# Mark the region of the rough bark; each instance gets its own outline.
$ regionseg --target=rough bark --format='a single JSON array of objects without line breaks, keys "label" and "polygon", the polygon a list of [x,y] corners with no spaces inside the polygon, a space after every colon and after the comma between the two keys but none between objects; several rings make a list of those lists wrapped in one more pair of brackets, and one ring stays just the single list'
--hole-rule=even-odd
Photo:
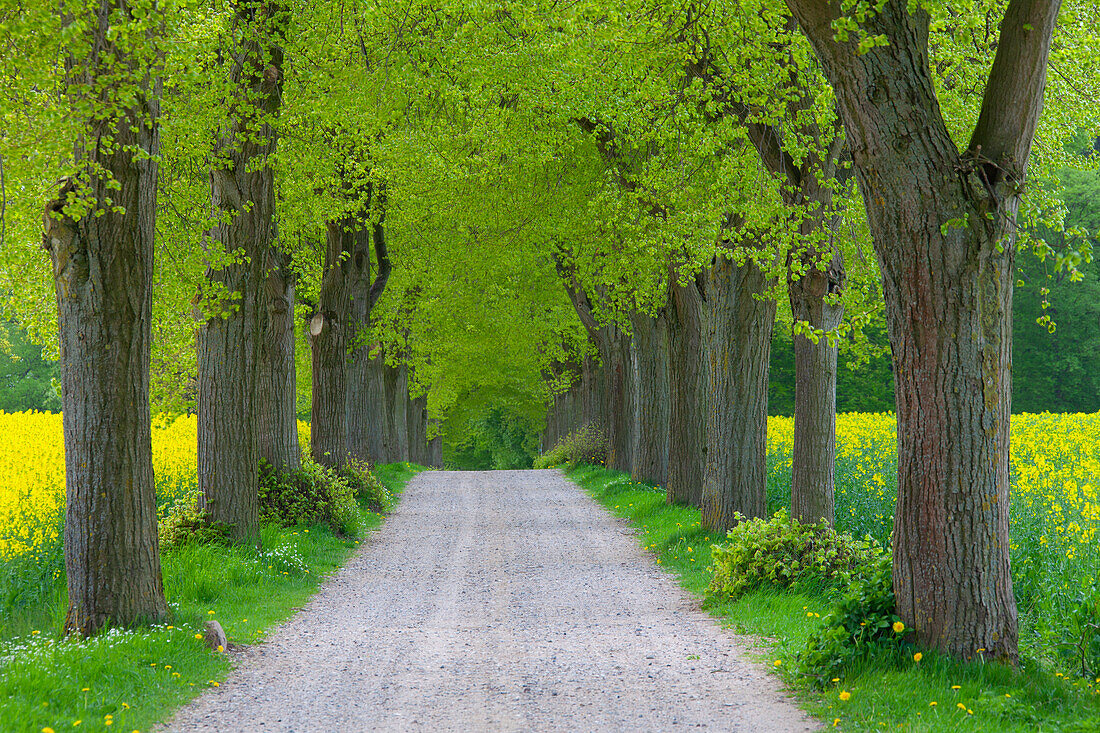
[{"label": "rough bark", "polygon": [[408,460],[416,464],[427,465],[429,460],[427,434],[428,421],[427,410],[427,396],[423,395],[418,397],[409,399],[407,407],[408,435]]},{"label": "rough bark", "polygon": [[[349,263],[348,291],[351,302],[349,311],[351,334],[347,381],[347,401],[346,406],[348,451],[351,456],[370,463],[380,462],[382,447],[382,357],[371,360],[370,314],[386,288],[391,268],[385,234],[385,200],[382,196],[379,219],[371,225],[371,244],[374,250],[374,276],[372,281],[370,250],[356,249]],[[357,240],[357,245],[366,244]]]},{"label": "rough bark", "polygon": [[393,367],[386,365],[383,371],[383,384],[384,394],[383,403],[385,412],[382,425],[382,463],[402,462],[408,460],[408,441],[406,408],[408,400],[407,393],[407,376],[405,364]]},{"label": "rough bark", "polygon": [[296,396],[294,310],[295,294],[295,277],[291,269],[289,256],[278,248],[272,248],[269,252],[265,293],[266,305],[260,350],[259,395],[257,428],[260,458],[281,470],[294,470],[300,465]]},{"label": "rough bark", "polygon": [[751,260],[740,266],[728,258],[719,257],[708,275],[706,319],[707,367],[709,402],[706,426],[708,447],[702,494],[702,524],[708,531],[723,533],[736,524],[736,512],[748,518],[764,516],[766,511],[766,444],[768,367],[775,312],[775,300],[752,297],[765,291],[769,284],[763,272]]},{"label": "rough bark", "polygon": [[580,415],[578,427],[593,425],[602,428],[606,425],[606,414],[604,410],[607,399],[607,388],[606,373],[596,355],[587,354],[581,365],[580,400]]},{"label": "rough bark", "polygon": [[[68,599],[65,630],[91,636],[109,622],[123,625],[167,616],[161,575],[151,449],[149,393],[150,329],[159,141],[160,80],[152,69],[141,79],[141,64],[113,45],[108,31],[112,23],[134,21],[130,10],[105,2],[90,10],[87,57],[66,59],[66,91],[69,98],[95,104],[115,88],[100,72],[111,63],[140,75],[132,106],[107,117],[89,120],[75,148],[74,162],[92,173],[86,183],[65,182],[57,199],[45,208],[43,246],[51,256],[58,311],[66,473],[64,544]],[[91,204],[98,215],[71,217],[65,209],[69,194]],[[63,16],[67,26],[75,19]]]},{"label": "rough bark", "polygon": [[904,3],[890,3],[866,22],[868,33],[884,35],[890,45],[856,55],[852,42],[838,43],[831,27],[839,8],[809,0],[786,0],[816,52],[838,98],[882,273],[895,376],[898,423],[898,498],[895,514],[893,578],[899,616],[917,632],[918,642],[964,658],[980,654],[1013,660],[1017,657],[1017,618],[1008,558],[1011,317],[1015,222],[1032,141],[1041,107],[1053,27],[1061,4],[1056,0],[1009,0],[978,122],[967,150],[960,154],[942,118],[927,60],[929,16],[921,9],[910,15]]},{"label": "rough bark", "polygon": [[388,368],[385,363],[385,357],[381,347],[368,345],[358,353],[353,353],[349,379],[357,380],[356,397],[349,396],[349,448],[354,456],[375,465],[387,462],[385,434],[388,411],[386,404],[386,375]]},{"label": "rough bark", "polygon": [[669,421],[670,407],[668,318],[664,309],[655,317],[639,314],[632,315],[632,359],[634,395],[634,425],[631,474],[634,479],[662,486],[666,484],[669,470]]},{"label": "rough bark", "polygon": [[274,4],[258,9],[250,5],[238,6],[236,22],[242,27],[242,36],[230,59],[230,82],[235,91],[229,114],[229,124],[215,145],[216,166],[211,171],[212,208],[228,217],[211,229],[210,236],[227,252],[241,252],[244,256],[238,261],[209,266],[206,276],[210,291],[220,299],[198,333],[198,479],[202,506],[214,520],[228,525],[233,542],[259,542],[258,483],[257,395],[266,274],[265,264],[276,235],[274,213],[275,196],[273,170],[265,163],[277,145],[271,121],[281,105],[283,53],[278,39],[284,10]]},{"label": "rough bark", "polygon": [[669,377],[670,387],[668,475],[666,496],[668,503],[680,503],[699,508],[702,504],[702,493],[707,451],[706,423],[708,399],[703,316],[703,273],[697,280],[683,286],[673,281],[669,312]]},{"label": "rough bark", "polygon": [[606,326],[608,334],[604,340],[606,347],[604,362],[608,371],[608,384],[604,412],[607,417],[607,428],[609,449],[606,467],[630,473],[633,463],[633,445],[636,422],[634,411],[634,394],[630,336],[616,326]]},{"label": "rough bark", "polygon": [[353,256],[364,249],[363,240],[369,241],[369,233],[355,215],[327,222],[325,253],[317,311],[310,323],[312,366],[311,451],[314,462],[333,468],[340,468],[346,463],[348,448],[347,388],[349,340],[351,336],[349,282]]},{"label": "rough bark", "polygon": [[429,441],[428,462],[429,467],[440,469],[444,468],[442,449],[442,436],[439,432],[439,422],[436,420],[431,420],[432,425],[429,429],[430,432],[436,432],[435,436]]},{"label": "rough bark", "polygon": [[[793,339],[795,362],[795,401],[792,457],[791,516],[804,523],[814,523],[824,520],[832,526],[834,519],[835,430],[837,365],[838,347],[827,338],[819,338],[816,343],[802,334],[794,334]],[[796,280],[790,276],[792,269],[788,267],[788,292],[794,319],[822,331],[831,331],[838,327],[843,315],[843,305],[829,302],[825,296],[840,293],[846,275],[838,252],[824,271],[814,266]]]}]

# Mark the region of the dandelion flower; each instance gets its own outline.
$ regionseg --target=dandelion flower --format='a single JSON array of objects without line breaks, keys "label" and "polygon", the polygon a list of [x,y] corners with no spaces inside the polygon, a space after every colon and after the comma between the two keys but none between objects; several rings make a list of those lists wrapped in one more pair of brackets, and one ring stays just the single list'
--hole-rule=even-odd
[{"label": "dandelion flower", "polygon": [[931,701],[929,704],[930,707],[934,707],[938,705],[937,701]]},{"label": "dandelion flower", "polygon": [[203,639],[203,635],[200,633],[196,633],[194,636],[194,638],[198,640],[202,640]]},{"label": "dandelion flower", "polygon": [[55,733],[54,729],[53,729],[49,727],[45,727],[41,729],[41,733]]},{"label": "dandelion flower", "polygon": [[905,625],[900,621],[895,621],[892,626],[894,633],[900,633],[905,630]]},{"label": "dandelion flower", "polygon": [[961,703],[957,703],[957,708],[965,711],[967,708],[965,704],[960,702]]},{"label": "dandelion flower", "polygon": [[918,652],[913,655],[913,658],[914,662],[918,662],[918,663],[922,660],[923,656],[921,652]]},{"label": "dandelion flower", "polygon": [[961,686],[959,685],[952,685],[951,688],[953,690],[957,690],[961,689]]},{"label": "dandelion flower", "polygon": [[846,690],[840,692],[838,697],[842,701],[848,701],[851,697],[851,693]]},{"label": "dandelion flower", "polygon": [[777,667],[781,666],[783,660],[777,659],[774,661],[774,666]]}]

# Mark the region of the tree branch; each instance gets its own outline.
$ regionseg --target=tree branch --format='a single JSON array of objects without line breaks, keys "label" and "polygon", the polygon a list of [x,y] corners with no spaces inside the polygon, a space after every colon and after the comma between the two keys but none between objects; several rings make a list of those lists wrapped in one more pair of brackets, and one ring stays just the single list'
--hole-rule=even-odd
[{"label": "tree branch", "polygon": [[1015,180],[1022,180],[1043,103],[1046,73],[1054,25],[1061,7],[1061,0],[1011,0],[1001,24],[1001,31],[996,53],[983,98],[981,112],[967,151],[993,163]]}]

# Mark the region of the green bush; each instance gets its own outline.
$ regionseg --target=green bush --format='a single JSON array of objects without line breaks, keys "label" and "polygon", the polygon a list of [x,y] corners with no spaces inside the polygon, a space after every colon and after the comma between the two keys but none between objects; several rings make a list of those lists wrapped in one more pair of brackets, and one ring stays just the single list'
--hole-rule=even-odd
[{"label": "green bush", "polygon": [[214,522],[207,511],[199,508],[198,494],[191,494],[170,507],[165,516],[158,524],[158,534],[161,547],[166,549],[177,548],[193,544],[225,544],[229,536],[229,526],[222,523]]},{"label": "green bush", "polygon": [[550,468],[563,465],[571,467],[578,465],[603,465],[608,451],[608,441],[604,432],[596,424],[589,424],[571,433],[563,438],[553,447],[535,460],[533,468],[540,469]]},{"label": "green bush", "polygon": [[875,657],[884,659],[892,655],[899,661],[911,630],[905,627],[895,612],[896,602],[892,585],[891,557],[885,553],[880,552],[867,572],[858,579],[824,618],[822,627],[808,640],[806,648],[799,656],[797,670],[822,689],[833,680],[842,676],[845,670],[855,663]]},{"label": "green bush", "polygon": [[356,496],[361,500],[366,502],[371,511],[378,512],[388,511],[394,505],[394,497],[386,487],[374,474],[369,464],[356,458],[350,458],[340,472],[341,477],[346,481]]},{"label": "green bush", "polygon": [[362,518],[352,488],[346,480],[334,471],[314,462],[308,455],[303,455],[300,468],[293,471],[279,471],[263,460],[260,466],[259,511],[261,522],[277,524],[284,527],[322,523],[327,524],[336,533],[352,536],[360,534]]},{"label": "green bush", "polygon": [[733,599],[752,589],[766,585],[796,589],[843,586],[867,574],[882,550],[872,539],[856,540],[849,535],[838,533],[823,521],[812,525],[803,524],[791,518],[786,509],[781,509],[768,520],[758,519],[746,520],[738,514],[739,523],[728,532],[726,544],[712,546],[714,578],[706,592],[708,599]]}]

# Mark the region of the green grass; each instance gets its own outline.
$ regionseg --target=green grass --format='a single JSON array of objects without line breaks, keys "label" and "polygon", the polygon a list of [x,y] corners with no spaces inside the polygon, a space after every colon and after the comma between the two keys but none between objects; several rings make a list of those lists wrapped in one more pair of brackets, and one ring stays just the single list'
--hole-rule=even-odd
[{"label": "green grass", "polygon": [[[343,565],[361,540],[334,535],[326,525],[288,528],[264,527],[262,537],[263,552],[207,545],[186,547],[164,553],[162,560],[165,590],[172,615],[167,623],[132,629],[111,629],[85,641],[62,636],[65,605],[63,579],[35,605],[23,608],[0,624],[0,731],[80,730],[124,732],[144,730],[202,691],[221,682],[230,670],[232,656],[210,651],[195,636],[208,618],[220,621],[233,647],[261,641],[269,629],[287,619],[314,594],[325,575]],[[421,468],[408,463],[379,466],[375,473],[396,496]],[[363,509],[365,530],[379,526],[384,517]]]},{"label": "green grass", "polygon": [[421,465],[407,462],[385,464],[374,467],[373,472],[390,490],[397,497],[410,479],[419,473],[430,469]]},{"label": "green grass", "polygon": [[[1100,694],[1087,681],[1065,678],[1037,662],[1025,659],[1017,670],[997,664],[965,663],[927,652],[919,663],[907,660],[901,664],[881,660],[850,671],[824,692],[812,689],[792,670],[796,656],[816,629],[832,602],[825,592],[798,593],[761,588],[735,600],[707,605],[707,610],[737,632],[758,638],[761,661],[771,666],[788,685],[806,709],[830,726],[847,731],[987,731],[994,733],[1033,731],[1058,731],[1065,733],[1100,731]],[[678,576],[683,587],[701,598],[710,581],[710,546],[719,539],[701,528],[699,510],[666,504],[663,490],[633,480],[624,473],[583,465],[566,473],[615,515],[631,520],[640,531],[639,540],[661,567]],[[844,690],[851,695],[845,702],[839,698]]]}]

